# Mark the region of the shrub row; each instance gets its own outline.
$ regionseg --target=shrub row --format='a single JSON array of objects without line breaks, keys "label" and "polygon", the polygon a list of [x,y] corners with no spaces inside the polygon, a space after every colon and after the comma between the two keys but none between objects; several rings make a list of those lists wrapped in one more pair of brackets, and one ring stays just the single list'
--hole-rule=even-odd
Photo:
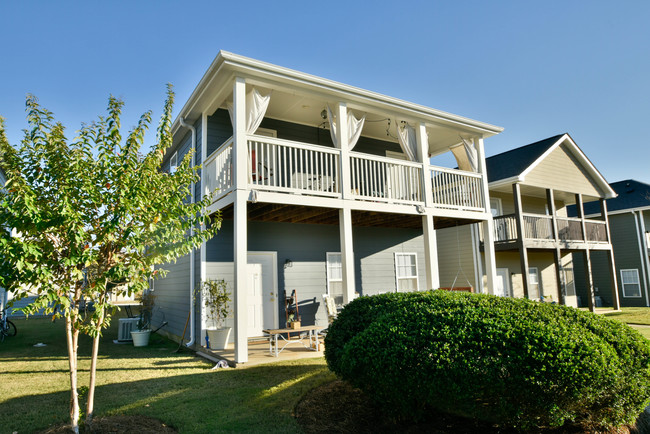
[{"label": "shrub row", "polygon": [[610,427],[632,422],[650,401],[650,347],[647,340],[625,324],[572,308],[517,299],[442,291],[431,291],[422,293],[394,293],[357,299],[344,308],[330,328],[325,341],[325,356],[330,369],[347,381],[367,392],[386,412],[398,419],[421,420],[433,409],[523,429],[539,426],[560,426],[569,420],[594,427]]}]

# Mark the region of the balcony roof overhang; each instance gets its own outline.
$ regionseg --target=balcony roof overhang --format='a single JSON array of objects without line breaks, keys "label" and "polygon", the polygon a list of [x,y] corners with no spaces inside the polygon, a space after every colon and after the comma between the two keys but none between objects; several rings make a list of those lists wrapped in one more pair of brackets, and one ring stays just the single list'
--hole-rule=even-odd
[{"label": "balcony roof overhang", "polygon": [[[446,151],[459,142],[459,134],[469,137],[485,138],[500,133],[503,128],[366,90],[290,69],[227,52],[220,51],[181,110],[172,127],[172,132],[177,140],[177,134],[185,134],[180,125],[180,117],[191,123],[202,117],[202,113],[211,114],[232,95],[234,77],[242,77],[250,84],[285,94],[309,98],[325,103],[345,102],[350,109],[356,112],[384,115],[413,122],[421,122],[425,124],[429,133],[430,153],[434,154]],[[323,107],[320,106],[311,108],[319,114]],[[273,112],[266,115],[273,118]]]}]

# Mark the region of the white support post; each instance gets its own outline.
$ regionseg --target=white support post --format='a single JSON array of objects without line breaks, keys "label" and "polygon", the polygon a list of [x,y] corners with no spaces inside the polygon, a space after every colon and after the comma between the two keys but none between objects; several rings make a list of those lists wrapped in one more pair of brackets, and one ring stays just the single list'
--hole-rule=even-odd
[{"label": "white support post", "polygon": [[348,127],[347,108],[346,103],[339,102],[337,109],[337,134],[340,150],[340,171],[340,183],[342,195],[342,199],[351,199],[351,168],[349,152]]},{"label": "white support post", "polygon": [[355,273],[353,247],[352,224],[351,209],[347,207],[339,210],[340,241],[342,268],[343,302],[345,305],[354,299],[355,291]]},{"label": "white support post", "polygon": [[425,206],[429,207],[433,206],[433,198],[431,176],[429,168],[430,165],[428,149],[428,142],[427,138],[426,127],[424,123],[420,123],[416,132],[416,136],[418,145],[418,161],[422,163],[422,181],[424,196]]},{"label": "white support post", "polygon": [[[200,197],[202,201],[205,196],[205,181],[206,177],[205,172],[205,167],[204,163],[207,157],[207,141],[208,119],[207,113],[202,112],[201,133],[201,182]],[[206,265],[206,242],[202,242],[200,249],[200,282],[204,282],[207,278]],[[206,322],[205,313],[203,307],[203,303],[199,303],[201,331],[201,338],[200,343],[204,343],[205,339]]]},{"label": "white support post", "polygon": [[493,219],[491,214],[487,172],[485,158],[484,143],[482,138],[478,138],[475,143],[476,147],[479,166],[479,173],[481,174],[483,199],[485,210],[489,215],[488,219],[483,222],[484,245],[485,265],[487,280],[488,293],[494,294],[496,278],[496,264],[494,244],[494,226]]},{"label": "white support post", "polygon": [[234,113],[234,126],[233,131],[234,135],[232,157],[233,161],[235,197],[234,202],[234,249],[233,253],[234,265],[234,297],[235,343],[235,361],[239,363],[248,362],[247,321],[247,278],[246,274],[247,268],[247,205],[248,193],[247,189],[248,173],[248,157],[246,131],[246,84],[244,78],[236,77],[233,91]]},{"label": "white support post", "polygon": [[433,215],[427,214],[422,217],[424,241],[424,247],[426,274],[427,290],[433,289],[437,289],[440,287],[439,276],[439,272],[437,250],[437,238],[434,226],[434,222]]}]

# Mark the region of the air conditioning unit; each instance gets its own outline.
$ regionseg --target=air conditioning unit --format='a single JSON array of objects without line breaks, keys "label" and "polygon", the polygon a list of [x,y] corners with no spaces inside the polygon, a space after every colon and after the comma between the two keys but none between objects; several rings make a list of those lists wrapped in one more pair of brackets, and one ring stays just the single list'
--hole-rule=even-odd
[{"label": "air conditioning unit", "polygon": [[132,331],[137,329],[139,318],[120,318],[119,321],[118,337],[118,341],[123,342],[128,341],[132,341],[131,332]]}]

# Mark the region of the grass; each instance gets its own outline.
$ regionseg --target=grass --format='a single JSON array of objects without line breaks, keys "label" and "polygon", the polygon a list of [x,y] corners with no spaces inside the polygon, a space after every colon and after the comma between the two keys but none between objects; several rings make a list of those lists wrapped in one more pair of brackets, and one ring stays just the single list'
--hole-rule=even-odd
[{"label": "grass", "polygon": [[[292,414],[297,403],[308,390],[335,379],[322,358],[285,362],[246,368],[211,370],[213,364],[195,356],[192,352],[173,353],[178,345],[155,334],[148,347],[136,348],[131,345],[112,344],[117,332],[115,319],[113,326],[105,334],[100,347],[96,396],[96,416],[120,414],[140,414],[156,418],[182,432],[202,433],[227,432],[296,432],[301,431]],[[0,364],[3,374],[0,383],[0,401],[5,416],[2,426],[2,432],[33,432],[57,424],[68,422],[69,380],[63,320],[52,323],[49,319],[14,320],[19,334],[0,343]],[[80,386],[88,385],[90,339],[80,339]],[[33,347],[38,342],[46,343],[46,347]]]},{"label": "grass", "polygon": [[650,308],[646,307],[623,307],[620,312],[615,312],[603,314],[609,318],[619,320],[626,323],[631,324],[635,324],[650,325]]}]

